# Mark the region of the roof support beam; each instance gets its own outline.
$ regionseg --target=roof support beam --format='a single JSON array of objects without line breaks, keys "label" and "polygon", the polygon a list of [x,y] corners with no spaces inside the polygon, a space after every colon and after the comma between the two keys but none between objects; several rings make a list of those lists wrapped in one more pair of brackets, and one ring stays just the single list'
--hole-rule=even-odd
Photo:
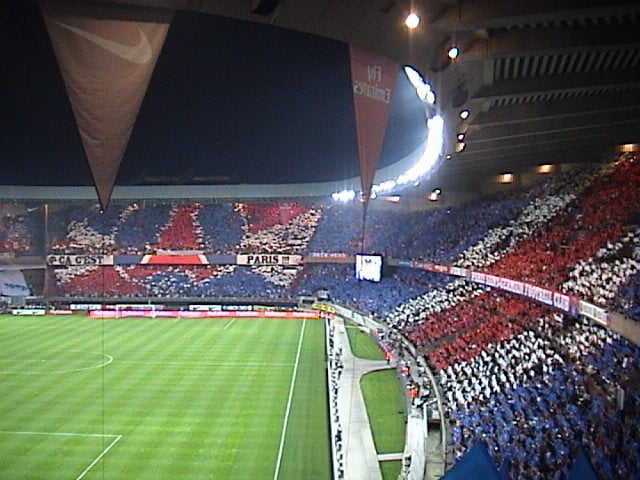
[{"label": "roof support beam", "polygon": [[528,138],[540,139],[560,136],[582,136],[588,131],[592,130],[596,132],[630,124],[640,125],[640,105],[636,108],[616,113],[612,112],[607,115],[595,113],[575,117],[552,120],[539,119],[534,122],[506,124],[478,129],[468,132],[465,139],[469,145],[476,146],[483,142],[491,142],[503,140],[514,141],[519,140],[524,141]]},{"label": "roof support beam", "polygon": [[565,120],[586,115],[597,114],[603,115],[621,113],[628,111],[633,111],[637,112],[640,107],[640,91],[622,95],[602,95],[585,98],[574,98],[551,103],[540,103],[505,106],[480,113],[474,117],[473,124],[469,127],[469,131],[518,123],[545,122],[556,120]]},{"label": "roof support beam", "polygon": [[631,14],[638,14],[640,7],[631,3],[627,5],[612,5],[606,0],[581,0],[579,10],[576,10],[576,2],[571,0],[558,0],[554,2],[541,2],[537,0],[493,0],[478,2],[471,0],[461,0],[458,5],[449,7],[440,13],[430,24],[430,28],[448,32],[465,31],[494,28],[508,28],[521,26],[548,25],[561,22],[570,23],[584,23],[585,18],[601,18],[606,19]]},{"label": "roof support beam", "polygon": [[638,86],[637,78],[640,78],[640,67],[623,71],[609,72],[605,75],[599,72],[587,74],[555,76],[540,78],[532,77],[496,82],[492,85],[483,87],[473,96],[474,100],[486,101],[502,98],[511,98],[539,94],[547,94],[565,92],[591,91],[596,89],[601,90],[627,88],[635,90]]},{"label": "roof support beam", "polygon": [[564,131],[560,130],[546,134],[533,132],[523,135],[504,136],[498,139],[488,139],[481,141],[469,141],[465,150],[455,156],[461,158],[497,159],[499,155],[509,151],[515,154],[521,154],[525,148],[527,152],[544,152],[581,145],[602,145],[604,140],[606,145],[613,146],[633,141],[637,138],[637,133],[640,128],[640,119],[627,119],[607,124],[605,129],[601,126],[569,129]]},{"label": "roof support beam", "polygon": [[518,57],[542,55],[552,53],[556,54],[583,51],[592,52],[596,50],[601,51],[624,48],[640,50],[640,36],[638,32],[638,24],[633,25],[600,27],[529,28],[520,30],[514,29],[492,32],[487,39],[479,39],[461,52],[458,62],[466,62],[499,57]]}]

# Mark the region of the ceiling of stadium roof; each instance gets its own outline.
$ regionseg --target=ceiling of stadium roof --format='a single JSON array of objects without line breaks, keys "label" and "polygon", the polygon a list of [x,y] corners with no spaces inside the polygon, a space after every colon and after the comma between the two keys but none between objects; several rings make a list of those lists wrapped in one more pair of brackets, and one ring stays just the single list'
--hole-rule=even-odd
[{"label": "ceiling of stadium roof", "polygon": [[[454,155],[441,169],[440,178],[472,179],[476,176],[511,171],[519,172],[545,163],[600,161],[609,156],[620,144],[640,142],[640,2],[613,0],[459,0],[370,0],[264,0],[260,1],[216,0],[131,0],[126,3],[177,7],[298,30],[358,45],[396,60],[417,67],[437,91],[437,104],[447,120],[447,152]],[[417,12],[422,21],[417,29],[410,31],[402,24],[409,10]],[[454,61],[447,61],[446,50],[454,44],[460,47],[460,56]],[[465,149],[455,154],[458,133],[464,133]],[[464,123],[457,116],[462,109],[470,110],[470,116]]]},{"label": "ceiling of stadium roof", "polygon": [[[417,68],[436,91],[438,111],[445,117],[447,132],[445,152],[452,157],[444,162],[435,178],[441,187],[472,188],[478,177],[510,172],[528,172],[538,165],[598,161],[608,158],[622,144],[640,142],[640,2],[614,0],[222,0],[110,0],[115,2],[205,13],[305,32],[356,45]],[[403,21],[410,10],[421,16],[421,23],[416,30],[408,30]],[[452,62],[445,53],[452,44],[460,47],[460,56]],[[458,134],[464,134],[465,149],[455,153]],[[471,115],[463,122],[459,117],[459,111],[467,108]]]}]

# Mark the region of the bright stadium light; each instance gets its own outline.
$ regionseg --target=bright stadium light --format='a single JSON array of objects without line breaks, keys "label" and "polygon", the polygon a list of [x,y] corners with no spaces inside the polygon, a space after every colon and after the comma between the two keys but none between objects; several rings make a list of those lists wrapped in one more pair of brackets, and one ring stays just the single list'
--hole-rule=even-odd
[{"label": "bright stadium light", "polygon": [[336,192],[332,194],[332,197],[334,201],[344,202],[345,203],[353,200],[356,196],[356,192],[353,190],[344,190],[340,192]]},{"label": "bright stadium light", "polygon": [[420,85],[424,84],[424,80],[421,74],[417,70],[412,67],[408,65],[404,67],[404,71],[409,80],[416,90]]},{"label": "bright stadium light", "polygon": [[405,66],[404,71],[407,77],[415,89],[418,96],[422,101],[425,101],[432,106],[435,102],[435,95],[432,90],[430,85],[425,82],[421,74],[414,68],[409,66]]},{"label": "bright stadium light", "polygon": [[376,194],[376,196],[380,194],[392,191],[397,185],[397,183],[395,180],[391,179],[372,186],[372,192]]},{"label": "bright stadium light", "polygon": [[[444,121],[442,117],[434,114],[435,95],[429,84],[425,82],[421,74],[412,67],[405,66],[404,70],[407,77],[415,89],[418,96],[423,103],[427,128],[427,136],[423,144],[424,149],[413,165],[395,178],[384,180],[372,186],[370,200],[379,195],[390,193],[396,188],[413,185],[424,177],[434,168],[441,157],[444,141]],[[337,201],[347,202],[356,199],[356,193],[350,190],[332,193],[332,198]],[[363,194],[360,192],[361,199]]]},{"label": "bright stadium light", "polygon": [[420,23],[420,18],[416,13],[412,12],[406,17],[405,21],[405,25],[410,29],[414,29],[417,28]]},{"label": "bright stadium light", "polygon": [[421,156],[413,166],[395,179],[382,182],[373,186],[371,190],[378,194],[389,193],[395,188],[409,184],[413,184],[418,180],[426,175],[435,165],[441,153],[442,149],[444,134],[444,123],[443,118],[437,115],[427,121],[428,129],[428,135],[425,144],[425,148]]}]

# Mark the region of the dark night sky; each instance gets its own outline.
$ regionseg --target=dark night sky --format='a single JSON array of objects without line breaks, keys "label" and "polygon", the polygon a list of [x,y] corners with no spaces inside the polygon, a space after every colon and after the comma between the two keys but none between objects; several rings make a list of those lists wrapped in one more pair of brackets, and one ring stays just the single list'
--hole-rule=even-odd
[{"label": "dark night sky", "polygon": [[[190,178],[202,176],[225,178],[225,183],[286,183],[336,180],[358,176],[357,157],[347,44],[263,25],[246,23],[209,15],[177,12],[171,25],[120,169],[117,185],[144,184],[147,177],[180,177],[179,184],[191,183]],[[13,0],[0,11],[0,184],[31,185],[93,185],[66,93],[37,3],[31,0]],[[404,74],[399,74],[380,165],[392,163],[415,149],[425,134],[422,108]]]}]

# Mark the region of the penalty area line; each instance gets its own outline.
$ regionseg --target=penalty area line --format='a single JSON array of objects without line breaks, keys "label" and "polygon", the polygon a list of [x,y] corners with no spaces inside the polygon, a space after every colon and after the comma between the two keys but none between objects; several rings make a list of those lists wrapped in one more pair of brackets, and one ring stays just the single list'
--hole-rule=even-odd
[{"label": "penalty area line", "polygon": [[276,465],[274,473],[273,480],[278,480],[282,458],[286,433],[289,419],[292,401],[296,380],[303,338],[305,330],[306,322],[304,322],[300,333],[295,361],[291,379],[286,408],[283,422],[283,426],[279,446]]}]

